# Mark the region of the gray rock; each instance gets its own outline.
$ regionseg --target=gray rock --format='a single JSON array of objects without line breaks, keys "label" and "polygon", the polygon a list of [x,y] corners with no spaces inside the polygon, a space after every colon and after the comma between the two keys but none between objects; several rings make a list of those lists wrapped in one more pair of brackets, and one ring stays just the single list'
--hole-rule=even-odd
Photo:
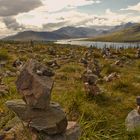
[{"label": "gray rock", "polygon": [[83,74],[82,78],[84,83],[86,83],[86,82],[90,84],[90,85],[95,84],[97,80],[97,76],[91,73],[86,72],[86,73]]},{"label": "gray rock", "polygon": [[[78,140],[81,134],[79,125],[75,122],[70,122],[72,121],[68,122],[68,125],[65,133],[61,134],[59,134],[51,136],[47,135],[43,135],[41,138],[43,139],[41,140]],[[36,133],[32,134],[33,138],[33,140],[39,140],[40,136],[38,135],[41,135]]]},{"label": "gray rock", "polygon": [[23,98],[30,107],[43,109],[50,105],[51,93],[53,85],[53,80],[49,77],[47,75],[47,67],[46,67],[38,62],[33,60],[29,60],[31,61],[27,62],[20,74],[18,78],[16,84],[18,92],[22,94]]},{"label": "gray rock", "polygon": [[131,111],[128,115],[125,121],[126,126],[127,130],[127,131],[134,132],[132,131],[137,131],[138,130],[139,132],[140,128],[140,114],[137,113],[139,112],[135,109]]},{"label": "gray rock", "polygon": [[115,72],[111,73],[109,76],[105,76],[104,79],[106,82],[110,82],[114,80],[119,78],[120,76]]},{"label": "gray rock", "polygon": [[48,110],[34,109],[33,109],[29,107],[21,100],[11,100],[13,101],[8,101],[7,100],[6,105],[18,115],[20,119],[28,123],[29,127],[33,128],[38,131],[40,132],[44,132],[49,135],[59,134],[65,132],[67,125],[67,120],[65,116],[65,114],[61,109],[59,105],[54,103],[51,103],[49,108],[46,109]]}]

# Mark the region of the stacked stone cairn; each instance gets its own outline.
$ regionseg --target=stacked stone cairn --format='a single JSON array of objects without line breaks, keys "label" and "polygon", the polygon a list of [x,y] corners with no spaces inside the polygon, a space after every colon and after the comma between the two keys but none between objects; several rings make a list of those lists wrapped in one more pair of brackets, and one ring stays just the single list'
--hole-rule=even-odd
[{"label": "stacked stone cairn", "polygon": [[140,48],[138,48],[136,54],[136,58],[140,58]]},{"label": "stacked stone cairn", "polygon": [[100,68],[98,60],[95,59],[94,56],[93,50],[92,49],[90,50],[84,54],[84,58],[81,59],[81,63],[83,63],[85,68],[87,69],[83,72],[83,73],[81,77],[84,84],[85,91],[87,96],[95,96],[101,94],[101,91],[97,84],[98,78],[102,76],[100,74],[101,70],[101,66]]},{"label": "stacked stone cairn", "polygon": [[103,58],[111,58],[112,56],[111,52],[109,48],[104,47],[102,50],[101,55],[102,53]]},{"label": "stacked stone cairn", "polygon": [[82,78],[82,79],[84,83],[84,87],[87,95],[90,96],[95,96],[101,94],[101,91],[97,84],[97,81],[98,77],[94,74],[93,74],[91,70],[87,70],[83,73]]},{"label": "stacked stone cairn", "polygon": [[80,135],[80,129],[79,125],[75,122],[68,122],[65,114],[58,103],[51,102],[51,93],[53,86],[54,83],[52,78],[50,77],[54,74],[51,75],[50,70],[45,66],[34,60],[29,60],[24,66],[17,80],[16,84],[18,92],[22,95],[23,100],[21,99],[7,101],[6,104],[10,110],[11,109],[20,118],[26,126],[31,134],[32,140],[39,140],[41,135],[41,140],[78,140],[78,139]]}]

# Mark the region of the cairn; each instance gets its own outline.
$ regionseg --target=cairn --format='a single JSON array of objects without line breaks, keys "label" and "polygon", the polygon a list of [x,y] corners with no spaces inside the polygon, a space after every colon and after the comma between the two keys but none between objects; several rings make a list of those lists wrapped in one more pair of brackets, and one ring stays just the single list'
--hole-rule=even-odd
[{"label": "cairn", "polygon": [[101,68],[99,64],[99,61],[98,60],[94,58],[95,59],[93,59],[90,61],[89,62],[87,68],[88,69],[92,71],[92,73],[99,77],[101,77],[101,73],[100,75],[101,71]]},{"label": "cairn", "polygon": [[65,114],[58,103],[51,102],[51,92],[54,84],[53,79],[50,77],[53,76],[50,71],[47,67],[34,60],[29,60],[24,66],[17,80],[16,84],[18,92],[22,95],[23,101],[22,99],[7,101],[6,104],[8,107],[10,109],[25,123],[32,137],[32,140],[39,140],[41,134],[41,136],[42,140],[77,140],[80,135],[80,129],[79,125],[75,122],[68,122]]},{"label": "cairn", "polygon": [[102,49],[101,53],[104,59],[105,58],[111,58],[112,56],[110,49],[105,47],[105,48]]},{"label": "cairn", "polygon": [[136,58],[140,58],[140,48],[138,48],[136,54]]},{"label": "cairn", "polygon": [[86,93],[88,96],[95,96],[101,94],[101,91],[97,84],[97,81],[98,77],[94,74],[93,74],[91,70],[88,70],[84,72],[82,76],[82,80],[83,80]]}]

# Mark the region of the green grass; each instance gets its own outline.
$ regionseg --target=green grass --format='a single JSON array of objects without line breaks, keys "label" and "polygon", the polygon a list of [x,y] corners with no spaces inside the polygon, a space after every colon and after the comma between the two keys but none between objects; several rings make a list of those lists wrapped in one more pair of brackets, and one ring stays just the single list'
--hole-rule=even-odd
[{"label": "green grass", "polygon": [[[48,60],[54,59],[54,56],[50,56],[48,52],[47,53],[48,48],[53,46],[57,51],[57,55],[63,55],[68,54],[72,49],[76,54],[77,58],[73,58],[69,61],[61,59],[57,63],[61,64],[61,68],[54,71],[56,74],[54,78],[55,84],[52,93],[52,100],[60,103],[66,113],[68,119],[79,122],[82,131],[82,135],[80,140],[139,140],[140,138],[139,134],[134,133],[132,134],[126,132],[125,125],[125,119],[127,115],[130,111],[136,107],[135,98],[139,95],[140,87],[140,65],[139,60],[133,58],[136,50],[131,49],[127,49],[118,54],[118,59],[127,54],[132,56],[129,59],[125,58],[124,67],[119,67],[112,65],[116,60],[114,59],[106,60],[101,57],[99,48],[94,50],[94,51],[98,60],[103,68],[102,72],[102,76],[105,76],[113,72],[116,72],[120,74],[120,79],[117,79],[111,82],[103,82],[99,83],[99,86],[103,91],[102,95],[95,97],[86,96],[83,83],[81,79],[81,75],[85,69],[82,64],[78,62],[86,50],[88,49],[83,47],[70,46],[64,47],[64,45],[44,44],[37,44],[36,49],[35,47],[33,53],[37,55],[36,59],[43,63],[44,63]],[[6,77],[3,82],[11,89],[8,94],[0,99],[0,108],[1,112],[3,112],[5,117],[0,117],[0,129],[2,129],[10,119],[14,117],[14,114],[10,112],[4,104],[8,100],[19,98],[22,97],[17,93],[15,85],[16,77]],[[27,47],[23,48],[23,46],[26,46],[26,43],[17,44],[13,44],[14,51],[10,51],[9,52],[10,48],[5,47],[6,51],[9,51],[8,55],[10,59],[7,67],[0,72],[5,70],[9,70],[17,71],[12,67],[12,63],[15,59],[14,58],[22,57],[24,61],[29,59],[33,57],[32,52],[26,51],[31,49]],[[21,52],[17,53],[19,49],[19,44],[22,49],[27,52],[23,57]],[[6,46],[6,43],[2,44]],[[0,51],[2,49],[0,46]]]},{"label": "green grass", "polygon": [[8,51],[4,49],[1,49],[0,54],[0,61],[7,60],[9,59]]}]

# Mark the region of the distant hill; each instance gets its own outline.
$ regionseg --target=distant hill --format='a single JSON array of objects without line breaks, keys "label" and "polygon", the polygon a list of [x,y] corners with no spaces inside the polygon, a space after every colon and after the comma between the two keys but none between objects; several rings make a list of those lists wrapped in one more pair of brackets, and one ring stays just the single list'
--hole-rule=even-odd
[{"label": "distant hill", "polygon": [[137,23],[133,23],[129,22],[124,24],[118,25],[114,27],[107,31],[109,32],[106,33],[110,33],[121,30],[126,29],[135,25],[137,25]]},{"label": "distant hill", "polygon": [[55,31],[49,32],[42,32],[32,31],[28,31],[20,32],[15,35],[6,37],[7,38],[2,38],[5,40],[42,40],[46,41],[55,40],[63,39],[76,38],[80,38],[91,37],[99,34],[99,31],[96,31],[95,29],[80,27],[76,28],[78,27],[71,27],[67,26],[69,27],[64,27],[59,29]]},{"label": "distant hill", "polygon": [[80,27],[76,27],[66,26],[68,27],[64,27],[59,29],[55,31],[52,32],[54,33],[61,34],[65,34],[67,36],[77,38],[88,37],[95,36],[101,33],[101,31],[97,31],[97,30],[93,28]]},{"label": "distant hill", "polygon": [[137,24],[123,28],[120,28],[109,33],[108,31],[106,34],[95,37],[89,39],[87,40],[97,41],[101,41],[116,42],[139,42],[140,40],[140,24]]},{"label": "distant hill", "polygon": [[35,40],[39,41],[43,40],[46,41],[53,40],[62,39],[66,39],[70,37],[63,34],[61,35],[56,33],[50,32],[43,32],[29,31],[23,31],[25,32],[20,32],[15,35],[6,37],[7,38],[3,38],[3,40],[14,40],[18,41],[22,40],[26,41],[24,40]]}]

